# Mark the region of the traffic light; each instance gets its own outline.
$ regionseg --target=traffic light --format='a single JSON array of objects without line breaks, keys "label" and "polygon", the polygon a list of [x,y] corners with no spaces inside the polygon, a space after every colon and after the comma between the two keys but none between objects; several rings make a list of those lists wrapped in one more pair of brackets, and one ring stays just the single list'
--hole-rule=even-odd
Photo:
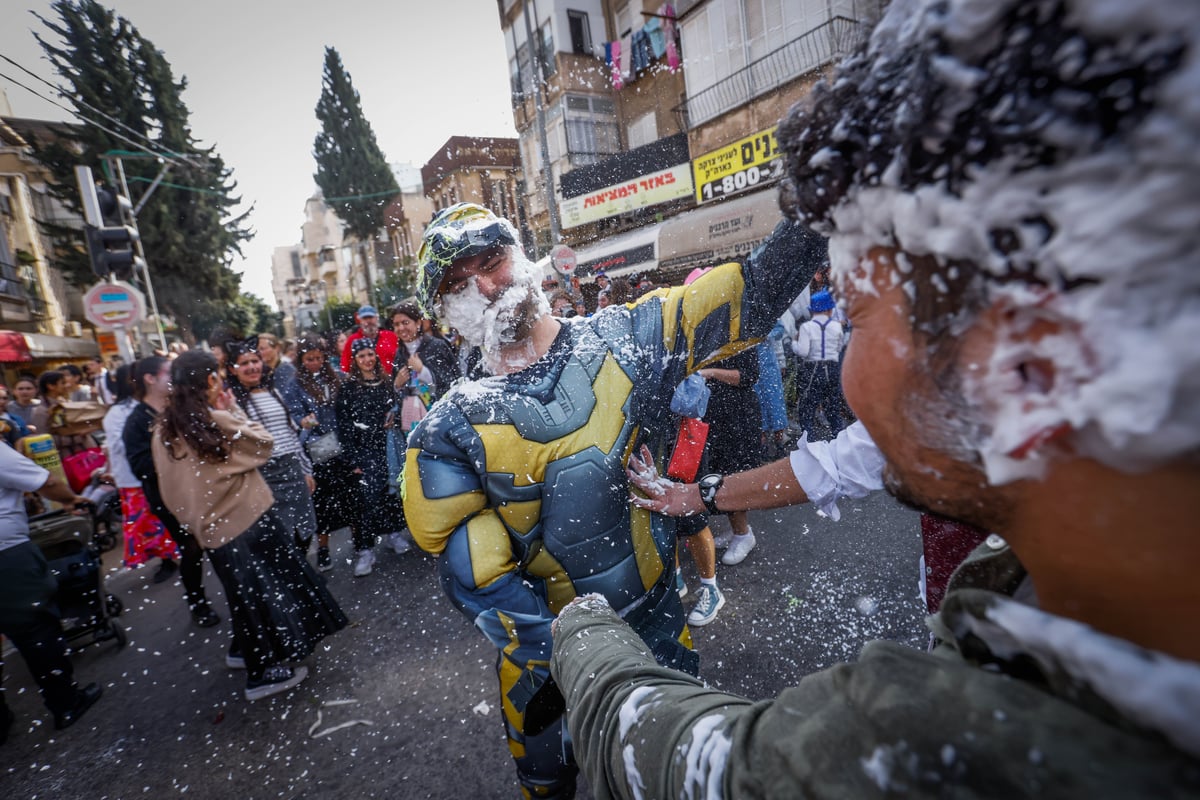
[{"label": "traffic light", "polygon": [[123,280],[128,280],[133,277],[136,266],[142,262],[137,256],[134,247],[138,237],[136,228],[129,226],[111,226],[99,227],[88,225],[86,229],[87,244],[93,270],[100,278],[107,279],[111,275]]},{"label": "traffic light", "polygon": [[136,246],[140,237],[132,216],[130,200],[104,187],[98,187],[95,192],[103,224],[99,226],[86,225],[86,235],[88,248],[93,271],[100,277],[106,279],[111,275],[123,280],[129,280],[134,276],[136,268],[144,263],[136,254]]}]

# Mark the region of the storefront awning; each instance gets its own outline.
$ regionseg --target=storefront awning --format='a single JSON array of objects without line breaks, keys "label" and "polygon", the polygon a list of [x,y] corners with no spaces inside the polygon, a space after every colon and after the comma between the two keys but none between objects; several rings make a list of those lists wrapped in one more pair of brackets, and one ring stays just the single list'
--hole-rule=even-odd
[{"label": "storefront awning", "polygon": [[641,270],[652,269],[657,255],[657,244],[662,224],[654,224],[605,239],[592,246],[576,248],[577,264],[575,274],[581,278],[587,278],[602,269],[610,278]]},{"label": "storefront awning", "polygon": [[33,357],[27,344],[24,334],[12,331],[0,331],[0,363],[27,363],[32,361]]},{"label": "storefront awning", "polygon": [[27,333],[23,335],[33,359],[79,359],[99,355],[99,345],[93,340],[54,336],[42,334]]},{"label": "storefront awning", "polygon": [[659,243],[659,269],[663,272],[678,272],[744,258],[768,236],[782,217],[778,204],[778,193],[774,187],[750,195],[712,203],[679,215],[663,223]]}]

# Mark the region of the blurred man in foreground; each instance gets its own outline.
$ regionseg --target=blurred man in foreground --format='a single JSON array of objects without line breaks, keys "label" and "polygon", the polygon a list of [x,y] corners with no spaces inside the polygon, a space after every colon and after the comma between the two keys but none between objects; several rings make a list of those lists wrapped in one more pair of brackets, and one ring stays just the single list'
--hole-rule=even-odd
[{"label": "blurred man in foreground", "polygon": [[772,700],[756,704],[656,666],[601,597],[576,600],[557,619],[552,671],[564,696],[577,757],[597,797],[870,797],[902,792],[910,796],[1176,797],[1200,793],[1200,534],[1200,269],[1196,220],[1200,218],[1200,5],[1165,0],[1129,5],[1083,0],[927,1],[894,2],[866,47],[781,124],[779,139],[788,156],[784,201],[791,214],[829,235],[833,274],[855,329],[842,371],[846,397],[886,459],[884,485],[909,504],[998,532],[1009,545],[977,550],[957,573],[932,627],[940,643],[931,655],[883,641],[867,645],[857,662],[816,673]]}]

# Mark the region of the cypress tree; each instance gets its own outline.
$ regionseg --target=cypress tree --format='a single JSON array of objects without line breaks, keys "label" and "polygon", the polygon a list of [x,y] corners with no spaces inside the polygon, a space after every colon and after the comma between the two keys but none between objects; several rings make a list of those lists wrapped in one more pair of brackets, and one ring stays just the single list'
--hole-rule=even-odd
[{"label": "cypress tree", "polygon": [[[37,16],[58,41],[34,35],[70,91],[66,94],[83,123],[60,127],[58,141],[32,143],[38,157],[53,174],[51,190],[70,210],[81,211],[73,168],[78,164],[91,166],[94,173],[116,187],[115,176],[106,175],[102,155],[117,152],[130,154],[123,166],[135,204],[157,174],[160,164],[141,150],[165,155],[176,162],[138,214],[138,226],[161,312],[173,316],[187,335],[191,333],[193,317],[213,318],[238,302],[240,277],[229,268],[231,258],[252,235],[245,222],[249,212],[230,218],[231,208],[240,202],[231,173],[213,149],[199,146],[189,126],[190,113],[182,99],[187,80],[176,80],[165,56],[128,21],[93,0],[56,0],[52,6],[57,22]],[[48,225],[58,245],[54,263],[75,285],[84,286],[95,282],[78,231]],[[120,122],[120,126],[90,109],[97,109]],[[141,148],[120,139],[113,131],[139,143]]]},{"label": "cypress tree", "polygon": [[314,178],[329,205],[346,226],[347,231],[359,241],[369,298],[373,294],[365,253],[366,247],[384,226],[384,212],[388,203],[400,190],[390,167],[362,110],[361,101],[336,49],[326,47],[321,96],[315,109],[321,128],[315,139],[313,152],[317,167]]}]

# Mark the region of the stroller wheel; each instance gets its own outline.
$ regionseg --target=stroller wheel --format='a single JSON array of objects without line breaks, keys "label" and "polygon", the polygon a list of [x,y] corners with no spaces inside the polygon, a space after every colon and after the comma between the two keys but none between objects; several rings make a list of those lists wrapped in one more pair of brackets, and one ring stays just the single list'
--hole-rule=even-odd
[{"label": "stroller wheel", "polygon": [[95,544],[100,552],[106,552],[112,550],[116,545],[116,537],[110,531],[103,533],[97,533],[94,538]]},{"label": "stroller wheel", "polygon": [[122,649],[126,646],[128,641],[127,636],[122,626],[118,623],[110,621],[109,626],[111,630],[112,638],[116,639],[118,649]]},{"label": "stroller wheel", "polygon": [[109,617],[116,617],[122,614],[124,607],[123,601],[117,596],[109,593],[106,597],[106,609]]}]

